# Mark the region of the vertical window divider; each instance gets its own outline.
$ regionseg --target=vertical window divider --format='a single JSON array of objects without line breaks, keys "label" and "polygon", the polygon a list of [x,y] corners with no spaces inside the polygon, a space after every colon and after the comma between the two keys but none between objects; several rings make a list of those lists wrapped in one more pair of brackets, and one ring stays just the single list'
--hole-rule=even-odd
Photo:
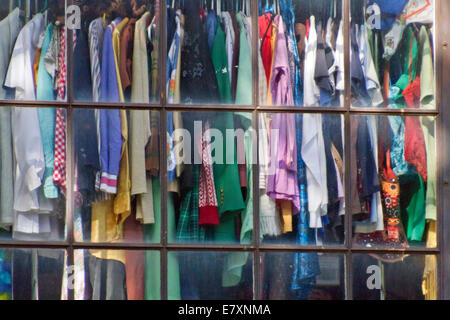
[{"label": "vertical window divider", "polygon": [[159,41],[158,68],[158,73],[160,96],[160,138],[160,177],[161,199],[161,240],[162,247],[160,251],[160,265],[161,275],[160,279],[161,289],[161,293],[160,300],[168,300],[168,280],[167,276],[168,272],[168,256],[167,246],[168,242],[167,235],[168,234],[167,221],[168,182],[167,165],[167,153],[166,149],[167,143],[167,121],[166,98],[166,71],[167,49],[167,25],[166,20],[167,6],[165,0],[159,0],[159,18],[159,32],[160,36]]},{"label": "vertical window divider", "polygon": [[450,299],[450,287],[445,285],[449,283],[450,279],[450,273],[449,269],[450,261],[450,233],[444,229],[450,225],[450,214],[448,213],[450,209],[450,159],[448,156],[450,152],[450,138],[448,128],[450,121],[450,112],[447,104],[450,100],[450,91],[443,88],[448,88],[450,84],[450,50],[449,46],[450,38],[450,31],[447,25],[448,23],[447,17],[450,13],[450,3],[447,1],[436,1],[435,6],[435,26],[434,28],[436,39],[434,43],[435,52],[436,106],[438,113],[436,121],[436,133],[437,137],[436,141],[437,169],[437,208],[438,212],[437,230],[439,233],[437,239],[437,245],[440,251],[438,259],[437,285],[438,289],[438,299]]},{"label": "vertical window divider", "polygon": [[343,6],[344,42],[344,80],[345,84],[344,95],[344,106],[345,111],[344,120],[344,166],[345,170],[344,174],[345,188],[345,245],[347,249],[345,256],[345,296],[346,300],[353,300],[352,273],[352,254],[351,250],[352,246],[352,218],[350,208],[351,199],[350,186],[352,182],[350,179],[350,168],[351,147],[350,143],[351,137],[351,132],[350,128],[351,124],[351,115],[350,111],[351,105],[351,85],[350,62],[350,0],[343,0]]},{"label": "vertical window divider", "polygon": [[252,86],[253,94],[252,98],[253,102],[252,125],[256,138],[256,146],[255,144],[255,140],[252,140],[253,146],[252,145],[253,163],[252,167],[253,187],[253,245],[255,249],[253,252],[253,300],[262,300],[262,288],[261,281],[262,277],[261,270],[261,253],[259,249],[260,245],[260,229],[259,206],[259,161],[258,157],[259,153],[259,116],[258,107],[260,102],[259,99],[259,83],[258,56],[259,52],[258,11],[258,0],[252,0],[251,5],[252,37],[251,41],[252,45]]},{"label": "vertical window divider", "polygon": [[[66,242],[68,243],[67,252],[67,266],[74,266],[74,229],[73,231],[74,223],[73,179],[74,167],[73,133],[73,119],[72,115],[73,91],[73,70],[72,66],[73,48],[74,50],[73,41],[74,37],[73,36],[74,30],[68,30],[66,20],[66,33],[68,37],[66,53],[67,67],[67,77],[66,88],[67,92],[66,97],[68,104],[66,115],[66,223],[67,237]],[[74,300],[74,288],[68,284],[68,300]],[[66,5],[72,5],[73,0],[66,0]],[[69,267],[65,271],[69,273]]]}]

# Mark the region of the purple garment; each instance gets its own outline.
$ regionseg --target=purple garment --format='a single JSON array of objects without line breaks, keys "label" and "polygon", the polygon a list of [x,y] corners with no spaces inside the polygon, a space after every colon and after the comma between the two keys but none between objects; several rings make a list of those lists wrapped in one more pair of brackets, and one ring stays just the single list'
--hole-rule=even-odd
[{"label": "purple garment", "polygon": [[[119,170],[122,147],[121,120],[119,110],[109,110],[103,109],[99,111],[100,116],[100,150],[101,172],[101,182],[100,189],[105,192],[112,193],[117,193],[117,181]],[[107,27],[104,37],[102,59],[101,82],[101,95],[100,100],[103,102],[120,102],[118,83],[116,69],[112,39],[112,34],[115,27],[122,20],[118,18]]]},{"label": "purple garment", "polygon": [[293,97],[293,93],[291,81],[288,47],[287,39],[285,34],[284,23],[281,16],[276,16],[274,22],[278,29],[275,47],[272,74],[270,82],[270,88],[272,96],[272,101],[274,105],[294,105]]},{"label": "purple garment", "polygon": [[[293,204],[293,214],[297,214],[300,210],[300,204],[297,171],[297,147],[296,136],[295,115],[291,114],[283,114],[277,113],[272,115],[271,128],[271,139],[278,129],[278,137],[270,140],[270,148],[271,162],[275,159],[275,172],[268,175],[267,188],[267,195],[272,198],[277,199],[290,200]],[[270,86],[274,105],[294,105],[293,92],[291,84],[289,61],[287,47],[287,40],[285,35],[284,24],[281,16],[277,16],[274,20],[278,31],[275,49],[272,75]]]}]

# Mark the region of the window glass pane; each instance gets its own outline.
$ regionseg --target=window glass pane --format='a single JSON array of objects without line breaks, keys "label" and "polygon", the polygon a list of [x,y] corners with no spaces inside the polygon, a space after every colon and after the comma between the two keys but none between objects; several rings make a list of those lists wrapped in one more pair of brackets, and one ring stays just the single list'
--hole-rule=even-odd
[{"label": "window glass pane", "polygon": [[386,1],[368,0],[352,0],[351,5],[352,24],[350,29],[351,43],[351,72],[352,106],[357,107],[418,108],[429,109],[435,109],[434,54],[434,7],[435,1],[397,1],[392,5]]},{"label": "window glass pane", "polygon": [[345,300],[344,254],[323,254],[312,252],[272,252],[270,253],[264,253],[262,257],[264,274],[263,275],[263,299],[274,300]]},{"label": "window glass pane", "polygon": [[251,300],[253,297],[253,291],[252,254],[248,252],[201,252],[188,251],[184,252],[172,252],[177,255],[168,257],[168,290],[169,300]]},{"label": "window glass pane", "polygon": [[279,113],[269,114],[261,113],[259,117],[260,201],[260,215],[261,233],[264,238],[264,243],[286,243],[304,245],[343,244],[345,227],[344,218],[345,211],[344,186],[343,116],[331,114],[283,114]]},{"label": "window glass pane", "polygon": [[391,254],[355,254],[353,257],[353,298],[357,300],[433,300],[437,299],[437,257],[433,255],[413,255]]},{"label": "window glass pane", "polygon": [[260,45],[258,58],[259,74],[259,100],[261,105],[288,105],[338,107],[343,105],[344,83],[344,32],[341,0],[332,1],[322,0],[311,1],[301,0],[271,2],[259,0],[259,40]]},{"label": "window glass pane", "polygon": [[54,249],[0,249],[0,268],[1,272],[0,285],[0,296],[2,300],[61,300],[63,293],[63,264],[65,251]]},{"label": "window glass pane", "polygon": [[76,101],[125,103],[157,103],[159,99],[158,56],[159,36],[159,0],[141,1],[123,0],[113,8],[110,1],[100,1],[90,4],[83,5],[81,9],[81,28],[76,30],[76,42],[73,55],[73,67],[74,97]]},{"label": "window glass pane", "polygon": [[73,114],[74,118],[75,190],[75,201],[74,224],[76,241],[109,242],[125,242],[130,243],[141,242],[160,243],[161,221],[160,201],[161,194],[159,176],[159,112],[146,110],[75,109]]},{"label": "window glass pane", "polygon": [[130,250],[92,250],[75,250],[74,255],[74,270],[72,282],[74,286],[74,298],[77,300],[159,300],[161,284],[160,281],[160,255],[159,251]]},{"label": "window glass pane", "polygon": [[3,1],[0,5],[0,33],[8,36],[3,36],[0,43],[1,50],[0,59],[0,100],[14,99],[31,101],[35,100],[54,101],[66,101],[66,86],[67,81],[66,62],[67,36],[65,25],[64,10],[65,0],[49,0],[47,10],[45,10],[44,1],[21,1],[22,7],[17,8],[17,1]]},{"label": "window glass pane", "polygon": [[210,242],[250,244],[252,240],[253,220],[253,184],[252,166],[257,160],[254,145],[256,137],[252,128],[251,113],[213,112],[176,112],[168,114],[168,123],[173,118],[174,128],[168,127],[170,150],[168,162],[168,212],[169,242],[197,242],[206,243]]},{"label": "window glass pane", "polygon": [[65,134],[66,119],[65,110],[61,108],[55,109],[49,108],[1,107],[0,112],[0,119],[1,135],[0,140],[1,150],[0,157],[1,165],[0,172],[1,176],[0,189],[0,239],[5,240],[9,239],[27,241],[56,241],[65,239],[65,199],[66,187]]},{"label": "window glass pane", "polygon": [[354,244],[370,247],[405,248],[419,246],[436,247],[436,221],[437,217],[436,202],[436,180],[435,121],[434,117],[396,116],[354,116],[351,120],[351,182],[351,212],[353,216],[354,238]]},{"label": "window glass pane", "polygon": [[166,91],[168,103],[195,104],[229,104],[248,105],[252,104],[252,52],[250,6],[250,0],[216,2],[212,1],[188,0],[190,1],[172,1],[170,6],[167,10],[167,76]]}]

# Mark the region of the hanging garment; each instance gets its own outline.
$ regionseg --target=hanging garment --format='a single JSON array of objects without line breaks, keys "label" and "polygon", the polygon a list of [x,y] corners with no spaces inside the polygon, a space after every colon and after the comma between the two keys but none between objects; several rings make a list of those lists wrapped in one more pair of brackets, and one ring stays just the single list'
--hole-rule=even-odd
[{"label": "hanging garment", "polygon": [[270,156],[270,126],[268,116],[265,112],[259,115],[259,154],[260,174],[259,178],[260,198],[260,214],[261,234],[265,236],[279,236],[281,233],[281,228],[280,221],[276,207],[275,199],[270,198],[267,194],[267,181],[269,170],[273,170],[273,167],[269,168]]},{"label": "hanging garment", "polygon": [[310,20],[310,27],[308,36],[305,42],[305,53],[304,82],[303,80],[304,88],[304,102],[305,106],[315,106],[319,105],[320,90],[314,78],[315,74],[317,51],[317,36],[315,22],[315,17],[311,15]]},{"label": "hanging garment", "polygon": [[294,101],[292,88],[287,46],[287,40],[285,36],[284,22],[281,16],[276,16],[274,20],[278,34],[277,35],[273,61],[271,81],[269,83],[273,104],[278,105],[293,105]]},{"label": "hanging garment", "polygon": [[319,88],[320,92],[320,96],[319,101],[320,106],[330,106],[332,98],[333,90],[329,75],[327,61],[326,57],[324,40],[322,34],[322,26],[319,24],[317,27],[317,41],[316,56],[314,74],[314,78],[315,82]]},{"label": "hanging garment", "polygon": [[339,91],[340,99],[340,106],[344,105],[344,88],[345,84],[344,77],[345,68],[344,55],[344,42],[343,25],[343,21],[340,21],[339,28],[336,40],[336,49],[335,53],[336,65],[336,90]]},{"label": "hanging garment", "polygon": [[[45,162],[37,112],[36,109],[16,107],[12,111],[11,123],[14,152],[17,163],[15,171],[14,196],[14,210],[16,211],[14,220],[13,237],[31,240],[47,239],[56,235],[50,233],[58,231],[55,227],[55,220],[50,218],[49,214],[53,209],[53,204],[45,200],[40,187],[45,167]],[[15,100],[35,100],[35,90],[31,64],[33,60],[40,36],[44,30],[44,19],[42,14],[37,14],[20,32],[17,38],[5,80],[5,86],[15,89]]]},{"label": "hanging garment", "polygon": [[[236,286],[241,282],[243,269],[248,260],[249,254],[248,252],[235,252],[228,255],[225,261],[222,276],[222,287],[231,287]],[[241,213],[241,217],[242,225],[240,233],[240,244],[245,245],[250,244],[252,240],[253,222],[253,188],[252,183],[248,183],[247,196],[245,200],[245,208]],[[245,143],[246,168],[247,180],[252,181],[253,176],[252,163],[253,165],[252,157],[253,153],[252,148],[253,144],[251,130],[251,122],[245,122],[244,127],[246,132],[244,137]],[[262,234],[260,234],[261,239],[262,241]]]},{"label": "hanging garment", "polygon": [[[437,216],[436,205],[436,156],[435,151],[436,147],[435,136],[435,118],[428,116],[421,116],[421,126],[423,131],[426,149],[427,165],[427,177],[426,200],[426,219],[435,220]],[[422,26],[420,30],[419,39],[419,46],[422,58],[420,72],[420,107],[426,109],[435,109],[434,86],[434,74],[432,50],[426,27]]]},{"label": "hanging garment", "polygon": [[[405,119],[405,141],[404,139],[405,148],[404,152],[406,161],[414,165],[424,181],[427,182],[427,166],[425,142],[423,132],[420,124],[420,120],[416,117],[407,116]],[[403,93],[408,109],[420,107],[420,79],[418,76],[413,83],[406,87]]]},{"label": "hanging garment", "polygon": [[195,103],[213,103],[219,101],[218,88],[213,66],[207,44],[207,39],[205,34],[198,14],[200,6],[200,0],[192,0],[185,4],[185,21],[183,46],[181,52],[181,70],[180,93],[181,102],[190,104]]},{"label": "hanging garment", "polygon": [[213,8],[208,13],[206,19],[206,29],[208,40],[208,45],[210,50],[212,50],[213,45],[217,30],[218,26],[218,23],[216,14]]},{"label": "hanging garment", "polygon": [[[0,164],[1,162],[0,171],[1,180],[0,183],[0,226],[5,227],[11,226],[14,218],[13,205],[14,200],[13,195],[13,166],[13,155],[11,117],[11,108],[0,108]],[[20,11],[17,7],[4,19],[0,21],[0,33],[3,35],[0,40],[0,85],[0,100],[8,98],[8,89],[3,85],[6,77],[9,63],[14,47],[17,38],[22,27],[22,23],[20,17]]]},{"label": "hanging garment", "polygon": [[371,51],[369,45],[369,40],[367,32],[367,25],[361,25],[360,32],[360,59],[362,55],[362,63],[366,89],[370,97],[371,105],[374,106],[378,106],[383,103],[383,99],[381,91],[381,88]]},{"label": "hanging garment", "polygon": [[201,140],[198,144],[199,150],[197,151],[201,154],[202,160],[199,176],[199,225],[203,226],[210,225],[219,225],[219,217],[218,206],[214,182],[213,167],[213,161],[211,157],[211,139],[209,126],[209,122],[207,122],[204,127]]},{"label": "hanging garment", "polygon": [[102,18],[97,18],[90,23],[89,28],[89,43],[91,67],[92,90],[93,102],[99,102],[101,95],[101,62],[103,54],[102,53],[102,47],[104,40],[104,36],[105,30]]},{"label": "hanging garment", "polygon": [[[178,10],[175,17],[176,25],[176,30],[168,53],[166,73],[167,78],[166,81],[166,94],[168,103],[175,103],[176,79],[179,72],[178,66],[181,48],[181,10]],[[178,188],[177,182],[175,179],[177,162],[174,149],[174,115],[171,111],[167,115],[167,116],[168,150],[167,158],[168,164],[168,178],[169,184],[176,184],[175,190],[169,190],[175,192]]]},{"label": "hanging garment", "polygon": [[[120,110],[103,110],[99,111],[100,125],[100,141],[101,177],[100,191],[113,194],[117,193],[117,181],[119,173],[119,168],[122,151],[122,142]],[[100,100],[104,102],[120,102],[120,97],[115,62],[113,44],[113,31],[115,27],[122,20],[118,18],[111,23],[107,28],[105,32],[102,54],[101,85],[101,93]]]},{"label": "hanging garment", "polygon": [[226,47],[226,38],[225,34],[222,29],[221,25],[219,23],[217,30],[216,35],[213,42],[212,51],[211,55],[217,80],[220,97],[220,102],[224,104],[230,104],[232,100],[231,99],[231,88],[229,68],[228,63],[228,59]]},{"label": "hanging garment", "polygon": [[[407,4],[408,0],[401,0],[394,2],[387,0],[370,0],[366,6],[371,6],[376,5],[379,7],[381,15],[380,28],[382,30],[389,30],[394,22],[395,18],[400,15],[406,4]],[[371,12],[376,12],[373,8]]]},{"label": "hanging garment", "polygon": [[[153,196],[151,178],[147,176],[146,165],[146,147],[151,139],[150,115],[150,111],[136,110],[130,110],[129,142],[130,162],[131,190],[131,195],[136,195],[136,213],[135,217],[131,216],[129,219],[136,219],[145,224],[154,222]],[[147,53],[146,30],[146,26],[150,17],[150,13],[146,13],[135,23],[132,66],[131,101],[137,103],[148,103],[150,98],[149,62]]]},{"label": "hanging garment", "polygon": [[[301,299],[307,299],[315,285],[316,281],[316,277],[320,272],[317,253],[296,253],[294,255],[294,268],[292,276],[291,290],[295,292],[297,297]],[[313,230],[309,226],[308,200],[306,168],[301,155],[302,151],[300,146],[297,151],[297,171],[299,188],[300,206],[300,210],[297,219],[298,223],[297,227],[296,244],[299,245],[313,245],[315,241]],[[299,114],[296,117],[296,135],[297,141],[302,141],[303,115]]]},{"label": "hanging garment", "polygon": [[271,13],[267,13],[259,17],[259,38],[261,45],[261,55],[264,68],[266,76],[267,82],[269,81],[271,72],[272,64],[272,54],[273,56],[271,44],[272,26],[272,21],[273,17]]},{"label": "hanging garment", "polygon": [[434,0],[409,0],[404,8],[401,16],[405,20],[407,24],[416,23],[426,24],[430,24],[434,23]]},{"label": "hanging garment", "polygon": [[[56,110],[53,108],[41,108],[37,109],[39,121],[46,165],[43,179],[44,191],[44,195],[48,198],[58,198],[59,191],[53,181],[55,142]],[[53,81],[52,76],[47,72],[48,59],[46,63],[47,52],[55,47],[51,42],[58,41],[60,30],[54,28],[53,24],[49,24],[46,30],[42,46],[38,75],[38,81],[36,90],[37,100],[54,100],[55,96],[53,88]]]},{"label": "hanging garment", "polygon": [[130,101],[131,95],[131,88],[133,76],[132,74],[133,68],[133,60],[134,38],[135,27],[137,19],[131,18],[120,34],[120,47],[119,64],[120,78],[122,87],[124,94],[125,101]]},{"label": "hanging garment", "polygon": [[[128,125],[127,114],[125,110],[120,110],[121,135],[122,139],[122,145],[120,159],[119,172],[117,190],[117,194],[114,200],[114,212],[116,216],[116,220],[118,224],[122,224],[125,219],[131,214],[131,205],[130,192],[131,186],[129,168],[128,136]],[[120,40],[123,31],[130,19],[124,18],[113,31],[113,46],[114,56],[116,75],[118,83],[120,102],[125,102],[124,93],[120,76],[121,45]]]},{"label": "hanging garment", "polygon": [[[251,26],[246,27],[246,23],[247,19],[243,14],[237,14],[236,19],[240,30],[240,34],[239,39],[240,39],[239,52],[239,59],[237,67],[238,68],[237,75],[237,81],[236,96],[235,103],[239,105],[251,105],[252,101],[252,73],[251,50],[251,38],[248,37],[247,31]],[[251,117],[251,113],[238,113],[242,116]]]},{"label": "hanging garment", "polygon": [[231,74],[231,89],[232,101],[235,101],[236,97],[237,84],[240,53],[240,36],[241,34],[239,30],[235,12],[230,12],[231,21],[232,23],[232,27],[234,31],[234,36],[232,60],[232,65],[230,70]]},{"label": "hanging garment", "polygon": [[308,210],[310,215],[309,228],[322,228],[322,216],[327,215],[328,197],[328,192],[326,170],[326,160],[322,127],[322,115],[303,114],[303,129],[301,153],[306,167],[308,202]]},{"label": "hanging garment", "polygon": [[22,27],[22,22],[20,18],[20,12],[19,8],[15,8],[7,17],[0,21],[0,32],[4,35],[1,39],[0,46],[0,84],[2,84],[0,87],[0,99],[3,100],[7,98],[8,90],[7,88],[3,86],[7,74],[9,62],[13,51],[15,42],[17,38]]},{"label": "hanging garment", "polygon": [[[56,112],[55,141],[54,163],[53,176],[53,182],[60,188],[62,192],[65,192],[66,186],[66,133],[65,110],[59,107]],[[67,73],[65,55],[66,57],[66,36],[65,29],[63,27],[60,34],[60,50],[58,54],[58,66],[57,89],[57,101],[63,101],[66,99],[66,83]]]},{"label": "hanging garment", "polygon": [[91,63],[89,43],[89,38],[87,21],[84,21],[81,28],[76,33],[76,42],[73,55],[73,87],[77,89],[74,92],[74,99],[78,101],[86,101],[90,102],[93,101],[93,88],[91,74]]},{"label": "hanging garment", "polygon": [[222,16],[225,34],[226,36],[226,52],[228,67],[227,69],[229,74],[230,88],[230,95],[233,76],[232,78],[233,66],[233,54],[234,44],[236,40],[235,30],[233,27],[232,19],[230,13],[228,12],[222,12]]}]

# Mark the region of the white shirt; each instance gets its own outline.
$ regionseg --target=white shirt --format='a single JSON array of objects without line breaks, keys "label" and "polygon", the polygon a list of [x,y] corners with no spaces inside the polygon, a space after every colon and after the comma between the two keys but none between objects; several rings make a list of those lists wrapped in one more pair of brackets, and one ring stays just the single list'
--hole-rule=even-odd
[{"label": "white shirt", "polygon": [[0,21],[0,35],[1,33],[0,42],[0,99],[6,99],[6,91],[3,87],[3,85],[6,75],[11,54],[13,47],[22,25],[20,18],[20,10],[17,8],[9,14],[6,18]]},{"label": "white shirt", "polygon": [[382,104],[384,100],[381,92],[381,88],[378,76],[376,70],[371,51],[369,45],[369,41],[366,26],[361,25],[360,40],[360,54],[363,72],[365,77],[366,88],[368,92],[371,99],[372,106],[378,106]]},{"label": "white shirt", "polygon": [[[12,116],[11,120],[12,128],[13,145],[16,162],[14,193],[14,210],[16,211],[14,227],[14,239],[21,234],[36,235],[48,234],[51,230],[49,213],[53,210],[52,203],[38,192],[40,188],[45,167],[45,162],[37,111],[33,108],[16,107],[12,109]],[[35,100],[35,90],[32,66],[40,37],[44,30],[44,18],[42,14],[36,14],[33,18],[21,31],[16,41],[5,82],[5,85],[11,88],[15,88],[15,100]],[[35,238],[28,236],[26,240],[31,240]]]},{"label": "white shirt", "polygon": [[336,72],[337,70],[336,79],[336,90],[340,91],[341,103],[342,106],[343,104],[343,94],[345,86],[344,75],[344,46],[343,25],[343,21],[341,21],[339,27],[338,36],[337,34],[336,43],[336,49],[335,53],[336,65]]},{"label": "white shirt", "polygon": [[317,41],[317,36],[315,24],[315,20],[314,16],[310,16],[310,27],[309,34],[307,38],[305,36],[305,47],[304,80],[304,102],[305,106],[319,106],[320,90],[314,78],[316,61]]},{"label": "white shirt", "polygon": [[10,62],[5,82],[5,86],[16,89],[15,98],[17,100],[35,100],[35,89],[33,75],[33,63],[35,56],[41,33],[44,32],[44,19],[43,15],[39,13],[22,29],[16,41]]},{"label": "white shirt", "polygon": [[328,198],[328,194],[326,170],[326,163],[325,148],[322,127],[322,116],[319,114],[303,114],[303,121],[302,150],[301,154],[306,167],[307,181],[308,207],[310,215],[310,228],[322,228],[322,223],[321,217],[327,214]]}]

